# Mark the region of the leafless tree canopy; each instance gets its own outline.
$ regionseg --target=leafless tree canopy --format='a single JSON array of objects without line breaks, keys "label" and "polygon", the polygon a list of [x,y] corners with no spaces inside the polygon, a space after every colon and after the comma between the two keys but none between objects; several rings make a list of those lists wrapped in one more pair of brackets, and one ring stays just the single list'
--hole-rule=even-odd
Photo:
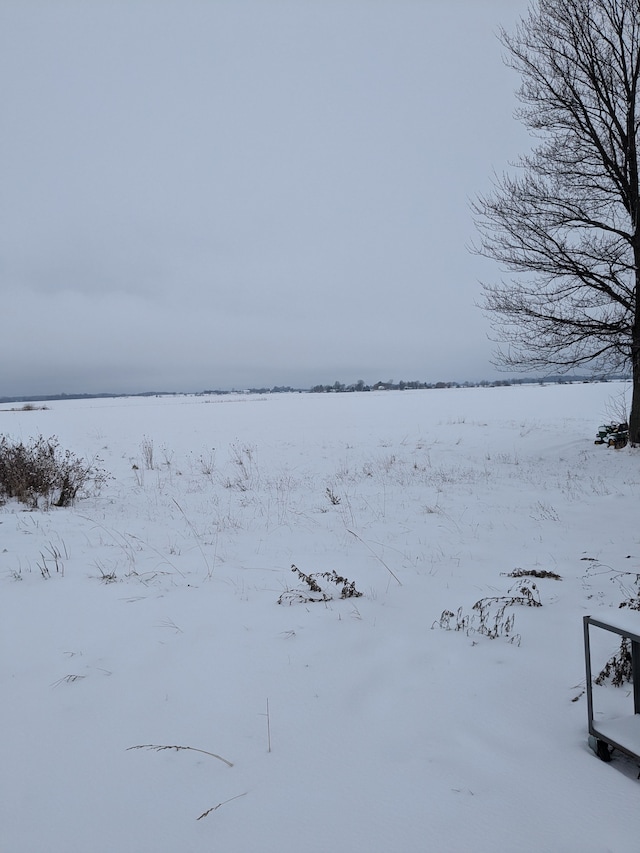
[{"label": "leafless tree canopy", "polygon": [[539,140],[532,153],[519,159],[517,173],[496,178],[492,194],[479,198],[473,206],[481,239],[476,251],[498,261],[509,278],[498,283],[484,284],[484,308],[489,312],[499,342],[498,363],[511,368],[551,367],[566,368],[591,363],[611,367],[632,366],[634,389],[630,422],[632,440],[640,443],[640,317],[636,298],[640,276],[640,188],[639,184],[640,72],[640,0],[540,0],[511,34],[501,31],[501,40],[507,52],[507,63],[521,74],[519,118]]}]

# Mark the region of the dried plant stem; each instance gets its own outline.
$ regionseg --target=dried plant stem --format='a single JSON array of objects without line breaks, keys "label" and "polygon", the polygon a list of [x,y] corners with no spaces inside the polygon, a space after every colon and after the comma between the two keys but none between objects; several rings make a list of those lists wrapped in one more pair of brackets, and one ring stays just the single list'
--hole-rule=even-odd
[{"label": "dried plant stem", "polygon": [[173,498],[173,503],[176,505],[194,536],[207,570],[207,575],[210,579],[213,572],[213,567],[210,567],[207,558],[201,545],[199,536],[193,525],[178,502]]},{"label": "dried plant stem", "polygon": [[374,550],[370,547],[368,543],[362,539],[359,535],[352,530],[347,527],[347,532],[354,536],[359,541],[368,549],[371,553],[385,568],[396,581],[401,587],[403,585],[397,576]]},{"label": "dried plant stem", "polygon": [[271,753],[271,741],[270,724],[270,720],[269,701],[267,697],[266,704],[266,714],[267,724],[268,746],[268,752]]},{"label": "dried plant stem", "polygon": [[128,533],[127,536],[147,547],[159,556],[162,560],[165,563],[175,570],[181,577],[185,578],[185,574],[172,562],[158,549],[149,543],[144,541],[134,534]]},{"label": "dried plant stem", "polygon": [[126,751],[137,749],[144,749],[157,751],[172,750],[180,751],[181,750],[186,750],[198,752],[215,758],[223,762],[229,767],[233,767],[233,763],[217,754],[197,748],[189,747],[191,746],[167,745],[155,745],[147,744],[129,747]]},{"label": "dried plant stem", "polygon": [[201,814],[196,820],[199,820],[207,816],[212,812],[216,810],[222,806],[234,800],[245,796],[248,792],[243,793],[235,796],[217,804],[217,805],[210,808]]}]

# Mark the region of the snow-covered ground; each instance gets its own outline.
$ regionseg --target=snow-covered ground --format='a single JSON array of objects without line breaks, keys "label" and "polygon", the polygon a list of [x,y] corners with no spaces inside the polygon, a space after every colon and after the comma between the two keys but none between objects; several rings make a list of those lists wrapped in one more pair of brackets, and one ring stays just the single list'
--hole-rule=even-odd
[{"label": "snow-covered ground", "polygon": [[[587,746],[582,616],[617,614],[619,603],[637,591],[635,573],[640,573],[640,452],[593,445],[596,427],[613,416],[628,385],[610,384],[353,394],[151,398],[53,402],[45,411],[0,411],[0,433],[23,439],[43,434],[88,460],[98,456],[113,477],[99,495],[86,496],[72,508],[33,512],[11,502],[0,509],[1,742],[0,849],[3,853],[301,853],[465,851],[639,851],[638,767],[621,757],[605,765]],[[543,607],[512,606],[514,641],[453,629],[457,621],[477,614],[472,605],[481,598],[507,595],[517,581],[508,573],[534,570],[558,573],[563,580],[529,578]],[[315,603],[291,566],[308,575],[336,571],[363,595],[339,599],[340,587],[317,577],[334,599]],[[595,687],[598,718],[621,706],[633,713],[629,688]],[[606,637],[593,651],[599,668],[616,649],[616,637]],[[449,631],[438,625],[445,609],[454,614]],[[142,745],[190,747],[183,750],[130,749]]]}]

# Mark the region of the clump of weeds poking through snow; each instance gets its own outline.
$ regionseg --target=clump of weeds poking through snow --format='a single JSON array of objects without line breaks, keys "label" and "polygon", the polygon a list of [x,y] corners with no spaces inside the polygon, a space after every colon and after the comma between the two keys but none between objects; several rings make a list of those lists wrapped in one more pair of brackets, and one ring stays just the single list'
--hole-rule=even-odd
[{"label": "clump of weeds poking through snow", "polygon": [[222,478],[222,485],[226,488],[244,492],[257,488],[259,484],[259,474],[256,462],[256,448],[252,445],[235,442],[230,445],[229,454],[233,474]]},{"label": "clump of weeds poking through snow", "polygon": [[632,666],[631,643],[630,638],[622,637],[619,649],[607,662],[593,682],[598,685],[603,685],[609,680],[613,686],[620,687],[632,681]]},{"label": "clump of weeds poking through snow", "polygon": [[350,581],[346,578],[338,575],[336,571],[306,574],[292,564],[291,569],[307,587],[307,589],[286,590],[278,597],[278,604],[325,602],[335,599],[337,590],[322,584],[321,581],[327,581],[340,589],[340,594],[336,597],[343,599],[362,597],[363,593],[357,590],[354,581]]},{"label": "clump of weeds poking through snow", "polygon": [[154,445],[153,440],[145,436],[142,441],[140,447],[143,461],[145,469],[149,470],[153,470],[155,466],[154,455]]},{"label": "clump of weeds poking through snow", "polygon": [[580,560],[589,564],[583,578],[584,583],[589,587],[594,580],[601,576],[608,577],[609,581],[617,585],[624,599],[618,604],[618,608],[640,611],[640,572],[618,569],[603,564],[595,557],[582,557]]},{"label": "clump of weeds poking through snow", "polygon": [[56,436],[46,439],[41,435],[28,442],[14,442],[5,436],[0,437],[0,503],[12,498],[33,508],[68,507],[74,503],[79,492],[91,484],[98,490],[108,480],[108,474],[94,464],[75,456],[70,450],[62,451]]},{"label": "clump of weeds poking through snow", "polygon": [[[43,578],[47,579],[51,577],[51,568],[55,568],[55,573],[64,576],[64,563],[62,559],[62,553],[60,549],[51,542],[40,552],[41,561],[36,563]],[[64,549],[65,556],[68,560],[68,553],[63,541],[62,545]]]},{"label": "clump of weeds poking through snow", "polygon": [[325,493],[327,498],[332,505],[335,506],[339,505],[341,502],[341,498],[335,494],[331,488],[327,486]]},{"label": "clump of weeds poking through snow", "polygon": [[493,640],[503,636],[510,643],[521,646],[521,635],[514,632],[515,614],[510,609],[516,606],[541,607],[540,595],[536,584],[526,576],[509,589],[505,595],[484,597],[474,603],[471,614],[465,614],[461,606],[455,614],[450,610],[444,610],[439,619],[433,623],[432,628],[439,627],[446,630],[464,631],[469,636],[476,633]]},{"label": "clump of weeds poking through snow", "polygon": [[546,570],[539,570],[533,569],[527,570],[516,568],[512,572],[506,573],[507,577],[517,578],[526,577],[534,577],[538,579],[551,579],[560,581],[562,579],[560,575],[552,571]]}]

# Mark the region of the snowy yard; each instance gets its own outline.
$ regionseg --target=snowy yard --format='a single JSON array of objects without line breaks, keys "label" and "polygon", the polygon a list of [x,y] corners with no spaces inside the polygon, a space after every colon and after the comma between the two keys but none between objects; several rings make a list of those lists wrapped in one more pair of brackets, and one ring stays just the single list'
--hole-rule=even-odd
[{"label": "snowy yard", "polygon": [[[47,410],[0,412],[0,433],[19,439],[56,435],[62,446],[91,461],[95,456],[112,476],[100,493],[84,496],[72,508],[31,511],[12,501],[0,508],[1,732],[0,853],[424,853],[428,851],[636,852],[640,849],[639,768],[619,755],[606,765],[587,747],[582,616],[617,612],[619,603],[638,594],[640,567],[640,451],[594,446],[593,437],[629,386],[612,383],[347,394],[141,398],[52,402]],[[503,616],[515,617],[510,635],[491,639],[479,630],[478,599],[519,597],[523,584],[542,606],[509,605]],[[599,715],[633,708],[628,686],[593,688]],[[594,650],[598,669],[617,648],[614,637]],[[343,585],[321,575],[334,572],[361,594],[339,598]],[[324,594],[314,593],[291,565],[318,583]],[[510,576],[535,571],[560,575],[561,579]],[[145,745],[190,747],[182,750],[130,749]]]}]

